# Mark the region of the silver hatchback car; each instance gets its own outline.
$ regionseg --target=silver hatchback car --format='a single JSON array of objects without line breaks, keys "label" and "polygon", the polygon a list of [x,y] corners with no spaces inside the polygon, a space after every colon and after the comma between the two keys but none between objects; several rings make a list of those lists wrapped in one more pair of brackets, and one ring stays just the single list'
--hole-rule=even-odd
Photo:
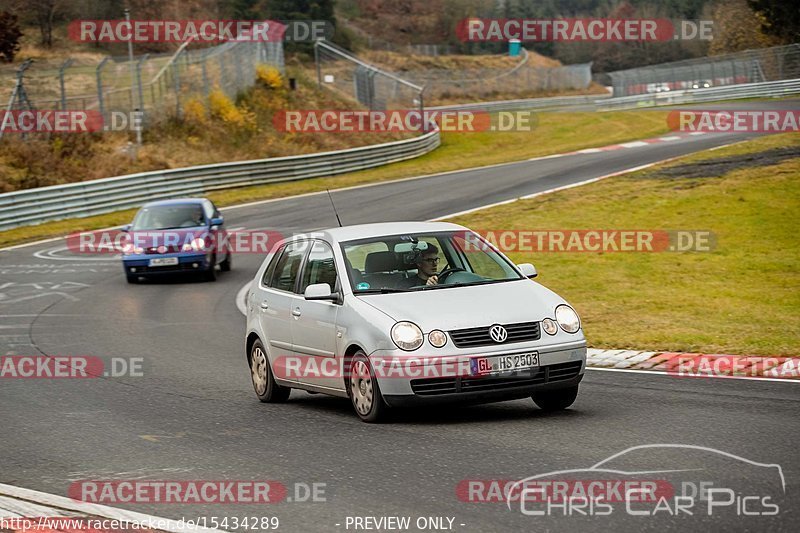
[{"label": "silver hatchback car", "polygon": [[532,280],[537,274],[532,264],[516,265],[476,233],[456,224],[408,222],[372,224],[335,228],[280,241],[261,265],[247,294],[246,352],[255,391],[261,402],[286,402],[292,388],[350,398],[360,419],[375,423],[392,407],[439,402],[482,403],[531,397],[544,410],[566,409],[574,402],[586,365],[586,343],[578,315],[561,297]]}]

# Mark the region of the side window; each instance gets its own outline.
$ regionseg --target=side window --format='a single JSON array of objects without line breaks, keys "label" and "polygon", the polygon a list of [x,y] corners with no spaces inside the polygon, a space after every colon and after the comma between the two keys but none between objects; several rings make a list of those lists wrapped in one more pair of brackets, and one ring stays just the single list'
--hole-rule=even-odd
[{"label": "side window", "polygon": [[293,292],[301,263],[304,255],[308,249],[308,242],[295,242],[287,245],[283,253],[277,263],[269,286],[276,289],[291,292]]},{"label": "side window", "polygon": [[311,250],[305,266],[301,283],[300,293],[304,292],[306,287],[313,284],[322,283],[328,283],[332,291],[336,289],[337,276],[334,261],[333,251],[327,243],[320,241],[316,241]]},{"label": "side window", "polygon": [[276,268],[276,266],[285,248],[284,244],[273,256],[266,270],[262,279],[262,284],[265,286],[270,286],[270,281]]},{"label": "side window", "polygon": [[207,220],[209,220],[214,217],[214,209],[210,202],[203,202],[203,207],[205,215]]}]

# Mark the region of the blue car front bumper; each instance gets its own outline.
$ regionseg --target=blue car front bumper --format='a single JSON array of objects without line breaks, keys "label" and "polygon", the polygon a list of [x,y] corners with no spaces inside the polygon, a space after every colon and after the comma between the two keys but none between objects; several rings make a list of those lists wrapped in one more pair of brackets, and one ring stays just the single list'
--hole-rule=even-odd
[{"label": "blue car front bumper", "polygon": [[[135,275],[145,276],[186,272],[202,272],[214,267],[212,260],[212,256],[201,253],[173,253],[169,254],[140,254],[124,256],[122,260],[125,273],[132,276]],[[151,259],[163,259],[166,258],[177,258],[179,263],[170,265],[151,265]]]}]

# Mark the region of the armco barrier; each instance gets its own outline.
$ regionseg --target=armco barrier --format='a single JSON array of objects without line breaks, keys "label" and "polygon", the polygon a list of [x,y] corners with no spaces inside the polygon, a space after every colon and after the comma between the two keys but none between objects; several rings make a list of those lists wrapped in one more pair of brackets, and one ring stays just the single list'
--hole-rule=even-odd
[{"label": "armco barrier", "polygon": [[437,106],[426,106],[426,111],[464,111],[477,110],[490,112],[495,111],[503,111],[537,109],[554,108],[576,106],[592,106],[605,99],[610,98],[611,95],[578,95],[576,96],[549,97],[526,99],[511,100]]},{"label": "armco barrier", "polygon": [[611,98],[594,101],[598,111],[616,110],[669,105],[677,105],[747,98],[770,97],[779,97],[800,94],[800,79],[794,79],[759,83],[731,85],[699,89],[670,91],[659,93]]},{"label": "armco barrier", "polygon": [[332,152],[209,165],[140,173],[96,180],[17,191],[0,195],[0,231],[53,220],[85,217],[135,207],[152,200],[201,195],[214,190],[336,175],[375,167],[420,156],[437,148],[441,142],[438,130],[410,139]]}]

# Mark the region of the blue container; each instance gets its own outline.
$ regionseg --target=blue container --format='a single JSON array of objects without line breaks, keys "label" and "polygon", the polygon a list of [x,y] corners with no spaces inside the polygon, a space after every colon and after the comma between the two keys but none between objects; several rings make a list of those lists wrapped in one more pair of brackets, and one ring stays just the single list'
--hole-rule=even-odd
[{"label": "blue container", "polygon": [[509,39],[509,56],[514,57],[519,56],[521,51],[521,41],[518,39]]}]

